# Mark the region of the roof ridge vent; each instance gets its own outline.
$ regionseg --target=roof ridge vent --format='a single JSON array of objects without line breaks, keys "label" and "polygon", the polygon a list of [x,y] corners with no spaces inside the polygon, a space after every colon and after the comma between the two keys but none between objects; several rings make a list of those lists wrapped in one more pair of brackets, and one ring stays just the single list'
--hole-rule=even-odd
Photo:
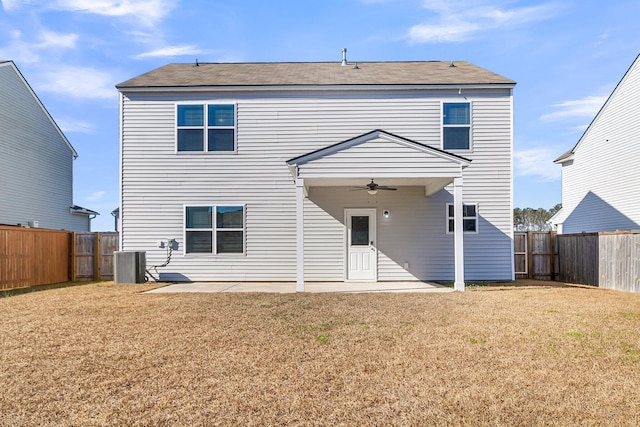
[{"label": "roof ridge vent", "polygon": [[346,55],[347,51],[347,48],[342,48],[342,60],[341,65],[343,66],[347,66],[348,64]]}]

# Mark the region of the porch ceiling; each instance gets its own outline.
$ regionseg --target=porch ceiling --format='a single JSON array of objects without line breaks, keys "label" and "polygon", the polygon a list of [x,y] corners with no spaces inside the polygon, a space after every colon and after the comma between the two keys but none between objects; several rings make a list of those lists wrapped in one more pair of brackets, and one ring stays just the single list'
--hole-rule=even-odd
[{"label": "porch ceiling", "polygon": [[429,196],[440,190],[453,181],[453,178],[429,178],[423,177],[401,178],[380,178],[374,175],[360,178],[352,177],[339,178],[333,177],[306,178],[304,181],[305,188],[316,187],[362,187],[369,183],[373,179],[378,185],[397,187],[414,186],[425,187],[425,196]]}]

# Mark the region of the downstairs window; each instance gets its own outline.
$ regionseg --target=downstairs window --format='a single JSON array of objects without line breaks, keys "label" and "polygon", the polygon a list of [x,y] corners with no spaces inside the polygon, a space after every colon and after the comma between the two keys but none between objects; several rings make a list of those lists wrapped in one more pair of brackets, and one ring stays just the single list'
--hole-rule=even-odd
[{"label": "downstairs window", "polygon": [[245,250],[244,245],[245,238],[244,217],[245,206],[238,206],[222,205],[218,206],[185,206],[185,253],[243,254]]},{"label": "downstairs window", "polygon": [[[478,225],[477,204],[463,204],[463,231],[466,233],[478,233]],[[454,233],[454,204],[447,204],[447,233]]]}]

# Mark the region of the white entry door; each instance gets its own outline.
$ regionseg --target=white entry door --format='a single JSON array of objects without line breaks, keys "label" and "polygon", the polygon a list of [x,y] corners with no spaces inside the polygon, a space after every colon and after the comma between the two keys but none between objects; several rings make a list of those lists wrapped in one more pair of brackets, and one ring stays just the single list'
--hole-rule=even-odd
[{"label": "white entry door", "polygon": [[345,219],[347,227],[347,280],[370,281],[377,281],[377,275],[376,222],[376,209],[345,209]]}]

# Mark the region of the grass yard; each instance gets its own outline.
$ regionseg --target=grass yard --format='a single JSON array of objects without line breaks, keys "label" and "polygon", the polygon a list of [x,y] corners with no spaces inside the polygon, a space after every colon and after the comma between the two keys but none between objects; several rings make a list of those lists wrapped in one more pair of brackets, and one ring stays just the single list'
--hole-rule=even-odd
[{"label": "grass yard", "polygon": [[467,293],[411,294],[143,294],[151,285],[90,284],[0,297],[0,426],[197,425],[518,425],[640,425],[640,295],[582,287],[533,286],[521,282],[516,286],[469,287]]}]

